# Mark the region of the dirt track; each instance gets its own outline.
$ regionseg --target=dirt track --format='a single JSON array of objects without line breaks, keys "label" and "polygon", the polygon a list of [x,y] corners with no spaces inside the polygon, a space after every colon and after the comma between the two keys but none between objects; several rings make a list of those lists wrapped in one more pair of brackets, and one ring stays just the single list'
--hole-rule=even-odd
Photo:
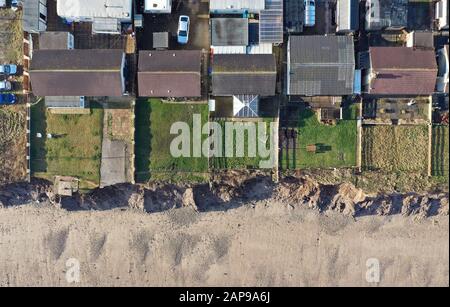
[{"label": "dirt track", "polygon": [[280,203],[263,201],[224,212],[197,213],[190,208],[185,208],[150,214],[129,210],[70,212],[49,206],[24,206],[0,209],[0,286],[68,285],[65,278],[66,262],[69,258],[77,258],[81,264],[81,285],[106,286],[144,285],[153,286],[305,286],[345,285],[366,286],[366,262],[368,258],[379,258],[381,265],[381,286],[449,285],[449,231],[448,216],[439,216],[419,221],[401,216],[353,218],[337,213],[320,214],[316,211],[292,207]]}]

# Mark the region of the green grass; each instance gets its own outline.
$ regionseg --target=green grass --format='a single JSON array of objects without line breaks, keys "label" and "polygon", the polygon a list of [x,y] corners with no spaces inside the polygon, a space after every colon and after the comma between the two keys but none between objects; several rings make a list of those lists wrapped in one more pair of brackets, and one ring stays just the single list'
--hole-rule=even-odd
[{"label": "green grass", "polygon": [[[214,169],[260,169],[260,162],[269,158],[262,159],[257,151],[255,157],[251,157],[248,152],[249,136],[247,131],[244,137],[244,148],[245,152],[244,157],[213,157],[211,160],[211,167]],[[274,120],[270,118],[266,118],[264,121],[266,125],[268,134],[270,130],[270,123]],[[233,138],[233,143],[234,145],[233,152],[236,153],[236,133],[234,133]],[[222,128],[223,133],[225,133],[225,121],[218,121]],[[225,153],[226,142],[225,138],[223,138],[223,147]],[[256,130],[256,137],[258,134],[258,127]]]},{"label": "green grass", "polygon": [[449,174],[449,126],[433,126],[432,153],[432,172],[433,176],[444,177],[448,182]]},{"label": "green grass", "polygon": [[[334,125],[326,125],[319,122],[316,113],[308,109],[301,110],[298,126],[298,135],[296,144],[290,148],[283,148],[280,155],[281,159],[281,167],[284,169],[311,169],[334,168],[346,168],[356,166],[357,128],[356,116],[357,112],[357,106],[344,111],[344,120],[339,121]],[[317,152],[307,152],[307,145],[316,145],[318,149]]]},{"label": "green grass", "polygon": [[428,167],[428,142],[429,140],[428,127],[424,125],[422,126],[366,126],[363,130],[363,165],[364,169],[369,170],[391,172],[417,172],[426,174]]},{"label": "green grass", "polygon": [[[81,189],[96,188],[100,182],[101,152],[102,142],[103,116],[103,110],[99,105],[91,104],[92,108],[90,115],[62,115],[52,114],[46,110],[44,100],[38,104],[31,107],[31,171],[34,176],[52,180],[55,175],[78,177],[81,181],[80,186]],[[45,134],[53,134],[53,139],[47,139]],[[36,133],[41,133],[44,138],[37,138]]]},{"label": "green grass", "polygon": [[[136,178],[138,182],[146,182],[150,180],[161,181],[168,181],[177,182],[182,181],[203,182],[208,171],[208,159],[205,157],[196,158],[192,157],[184,157],[174,158],[170,152],[170,144],[177,135],[171,135],[170,130],[173,123],[178,122],[186,122],[190,126],[192,131],[194,114],[201,114],[202,125],[208,121],[208,106],[203,104],[165,104],[157,99],[137,101],[136,110]],[[191,138],[191,149],[194,146]]]}]

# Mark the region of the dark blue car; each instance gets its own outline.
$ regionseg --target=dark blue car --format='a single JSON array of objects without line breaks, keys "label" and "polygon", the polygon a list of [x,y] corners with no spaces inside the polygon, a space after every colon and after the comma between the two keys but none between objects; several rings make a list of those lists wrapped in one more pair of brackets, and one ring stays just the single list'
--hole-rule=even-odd
[{"label": "dark blue car", "polygon": [[0,105],[5,105],[14,104],[16,101],[17,100],[15,95],[13,94],[0,94]]}]

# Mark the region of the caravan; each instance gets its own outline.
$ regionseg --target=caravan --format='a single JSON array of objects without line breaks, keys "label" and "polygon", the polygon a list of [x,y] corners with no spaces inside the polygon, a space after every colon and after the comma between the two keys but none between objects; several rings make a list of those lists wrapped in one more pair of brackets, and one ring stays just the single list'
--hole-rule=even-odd
[{"label": "caravan", "polygon": [[145,0],[144,9],[144,13],[149,13],[154,14],[165,13],[170,14],[172,11],[172,0]]},{"label": "caravan", "polygon": [[315,0],[304,0],[305,6],[305,16],[304,25],[307,27],[311,27],[315,26],[315,17],[316,11]]}]

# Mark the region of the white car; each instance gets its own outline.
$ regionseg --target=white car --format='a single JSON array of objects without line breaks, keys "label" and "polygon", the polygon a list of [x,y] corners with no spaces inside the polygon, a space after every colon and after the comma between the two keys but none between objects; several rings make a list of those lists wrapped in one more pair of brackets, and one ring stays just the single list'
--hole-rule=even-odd
[{"label": "white car", "polygon": [[178,39],[178,43],[183,44],[187,44],[189,39],[190,17],[189,19],[189,16],[183,15],[181,15],[179,19],[178,31],[177,33]]},{"label": "white car", "polygon": [[10,81],[6,81],[6,80],[4,81],[0,81],[0,92],[5,91],[11,91],[12,89],[12,85]]}]

